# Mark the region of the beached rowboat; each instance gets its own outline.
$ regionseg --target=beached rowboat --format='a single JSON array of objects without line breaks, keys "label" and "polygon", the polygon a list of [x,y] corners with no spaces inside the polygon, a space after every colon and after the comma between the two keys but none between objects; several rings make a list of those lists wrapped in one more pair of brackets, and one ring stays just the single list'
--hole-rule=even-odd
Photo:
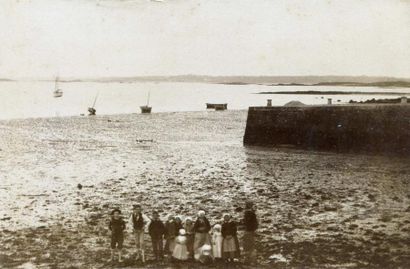
[{"label": "beached rowboat", "polygon": [[206,103],[206,108],[209,109],[222,110],[226,110],[227,108],[227,103],[223,103],[219,104],[215,103]]}]

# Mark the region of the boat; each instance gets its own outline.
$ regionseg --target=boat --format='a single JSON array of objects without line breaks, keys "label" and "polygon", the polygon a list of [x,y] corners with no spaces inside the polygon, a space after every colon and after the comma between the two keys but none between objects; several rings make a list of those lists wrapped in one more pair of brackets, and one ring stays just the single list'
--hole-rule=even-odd
[{"label": "boat", "polygon": [[95,116],[96,114],[96,109],[92,107],[90,107],[88,108],[89,116]]},{"label": "boat", "polygon": [[55,82],[55,91],[54,89],[53,94],[54,98],[58,98],[63,96],[63,92],[62,90],[58,88],[58,83],[59,79],[60,78],[56,77]]},{"label": "boat", "polygon": [[98,91],[96,95],[92,106],[88,108],[89,116],[94,116],[96,115],[96,111],[95,106],[98,96],[99,92],[98,94]]},{"label": "boat", "polygon": [[141,106],[140,105],[141,113],[146,114],[147,114],[151,113],[152,107],[146,106]]},{"label": "boat", "polygon": [[149,106],[150,95],[150,91],[149,93],[148,91],[147,104],[143,106],[140,106],[141,112],[143,114],[150,114],[152,109],[153,108]]},{"label": "boat", "polygon": [[219,103],[221,104],[215,103],[206,103],[206,108],[209,109],[222,110],[226,110],[227,108],[227,103]]},{"label": "boat", "polygon": [[217,104],[216,103],[215,108],[216,111],[220,111],[227,110],[227,104]]}]

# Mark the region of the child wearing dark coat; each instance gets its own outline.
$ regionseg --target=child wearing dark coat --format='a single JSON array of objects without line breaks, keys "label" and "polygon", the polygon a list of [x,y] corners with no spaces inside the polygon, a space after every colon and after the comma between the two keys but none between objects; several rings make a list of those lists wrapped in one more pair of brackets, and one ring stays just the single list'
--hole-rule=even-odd
[{"label": "child wearing dark coat", "polygon": [[156,260],[161,260],[163,257],[163,237],[166,231],[165,226],[161,220],[159,219],[159,215],[157,211],[153,211],[153,218],[148,227],[148,231],[150,236],[151,236],[152,244],[154,255]]},{"label": "child wearing dark coat", "polygon": [[229,262],[234,261],[234,258],[238,256],[239,250],[239,246],[237,236],[237,227],[235,222],[231,220],[231,216],[229,214],[225,214],[224,217],[224,222],[223,222],[221,231],[223,239],[222,246],[222,250],[224,258]]},{"label": "child wearing dark coat", "polygon": [[245,262],[248,263],[256,262],[256,254],[255,243],[256,231],[258,227],[258,222],[253,202],[247,200],[245,207],[244,217],[242,221],[245,229],[243,237],[243,247],[245,258]]},{"label": "child wearing dark coat", "polygon": [[180,228],[181,229],[185,228],[183,227],[183,223],[181,217],[179,216],[177,216],[175,217],[176,235],[179,235]]},{"label": "child wearing dark coat", "polygon": [[115,260],[114,259],[115,252],[117,249],[119,258],[118,261],[122,263],[122,259],[121,254],[124,238],[124,231],[126,227],[125,222],[122,218],[121,215],[121,211],[118,209],[114,209],[111,213],[112,217],[109,223],[109,228],[111,232],[111,261]]},{"label": "child wearing dark coat", "polygon": [[168,253],[166,254],[171,255],[173,252],[175,245],[175,238],[178,234],[177,229],[177,225],[175,221],[175,219],[173,215],[169,215],[168,218],[167,222],[165,224],[165,237],[166,241],[165,248],[165,253]]}]

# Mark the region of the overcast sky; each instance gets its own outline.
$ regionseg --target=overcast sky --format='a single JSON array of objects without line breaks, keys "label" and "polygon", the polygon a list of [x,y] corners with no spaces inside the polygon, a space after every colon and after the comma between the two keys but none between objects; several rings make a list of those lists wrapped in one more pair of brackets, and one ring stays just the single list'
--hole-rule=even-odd
[{"label": "overcast sky", "polygon": [[380,75],[403,77],[410,77],[410,0],[297,0],[293,1],[279,0],[165,0],[161,1],[133,0],[0,0],[0,77],[51,77],[57,74],[61,76],[120,76],[193,74],[216,75]]}]

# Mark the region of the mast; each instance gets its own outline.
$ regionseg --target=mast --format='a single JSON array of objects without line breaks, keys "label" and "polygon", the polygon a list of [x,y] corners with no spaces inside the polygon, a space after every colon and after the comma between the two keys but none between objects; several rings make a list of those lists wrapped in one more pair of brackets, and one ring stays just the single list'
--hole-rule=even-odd
[{"label": "mast", "polygon": [[147,102],[147,106],[149,106],[150,94],[150,90],[148,93]]},{"label": "mast", "polygon": [[99,90],[96,95],[93,103],[92,107],[93,109],[95,105],[99,94]]},{"label": "mast", "polygon": [[58,75],[55,79],[55,91],[59,90],[58,89]]}]

